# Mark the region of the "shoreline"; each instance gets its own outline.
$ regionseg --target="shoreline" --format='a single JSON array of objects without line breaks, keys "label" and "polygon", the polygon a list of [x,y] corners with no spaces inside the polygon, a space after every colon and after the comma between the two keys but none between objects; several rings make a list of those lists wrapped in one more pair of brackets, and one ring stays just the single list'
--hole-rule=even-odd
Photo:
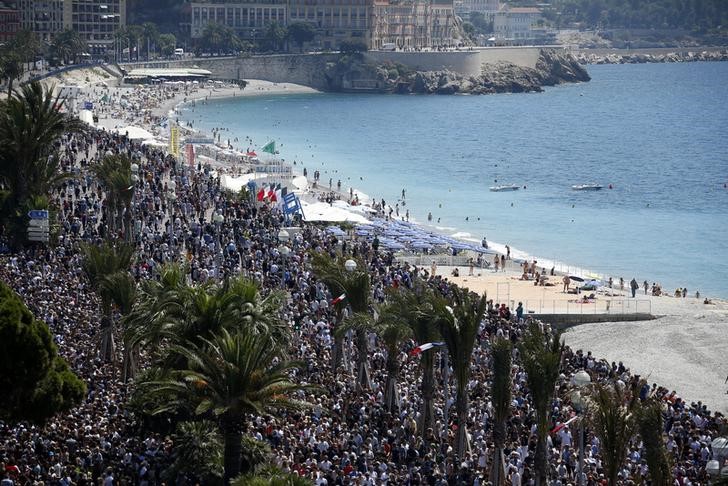
[{"label": "shoreline", "polygon": [[[517,246],[488,239],[489,248],[496,251],[500,255],[506,255],[506,246],[510,245],[512,258],[517,261],[536,260],[538,268],[544,268],[548,271],[553,267],[557,276],[570,275],[607,281],[610,275],[602,272],[591,270],[589,265],[577,265],[557,259],[545,257],[540,257],[538,251],[531,252],[519,249]],[[438,225],[431,222],[420,221],[412,216],[409,221],[428,232],[458,239],[471,244],[480,244],[480,240],[465,230],[456,226]],[[342,190],[328,189],[327,185],[319,183],[317,190],[321,192],[333,192],[339,194],[344,202],[348,199],[348,192],[350,188],[342,185]],[[728,303],[728,297],[710,295],[700,292],[700,301],[708,297],[711,301]],[[288,162],[283,162],[297,175],[302,177],[302,172],[298,165],[293,165]],[[211,98],[219,100],[233,98],[234,96],[220,92]],[[368,199],[367,204],[371,202],[371,197],[352,185],[353,192]],[[196,133],[210,135],[197,127],[191,128],[179,124],[181,128],[192,131]],[[673,297],[674,289],[663,287],[661,296]],[[176,109],[190,104],[193,100],[177,103]],[[618,287],[619,276],[611,275],[614,282],[614,288]],[[313,181],[310,173],[307,179],[309,190]],[[289,94],[286,92],[271,92],[266,94]],[[688,297],[695,299],[695,293],[691,292]],[[696,289],[700,288],[699,284],[690,288]],[[355,215],[360,216],[360,212],[352,211]],[[225,150],[217,144],[217,150]],[[657,280],[650,280],[650,283],[656,282],[660,284]],[[640,290],[644,290],[640,280]],[[630,279],[625,279],[626,286]],[[178,111],[174,111],[177,115],[181,115]],[[374,196],[374,200],[380,199]]]},{"label": "shoreline", "polygon": [[[703,352],[701,346],[708,349],[727,345],[724,330],[728,324],[728,301],[713,299],[714,305],[706,306],[694,298],[681,299],[666,297],[639,296],[639,300],[648,300],[654,314],[663,315],[659,320],[642,323],[606,323],[580,325],[564,334],[565,341],[575,349],[582,348],[591,350],[599,355],[616,361],[621,360],[635,371],[668,387],[679,390],[683,396],[713,404],[713,408],[728,411],[723,404],[723,370],[719,352]],[[552,287],[533,286],[533,282],[522,282],[514,279],[517,275],[512,268],[498,274],[488,269],[479,270],[480,276],[467,276],[468,268],[461,266],[459,279],[450,276],[452,267],[440,266],[440,273],[474,291],[487,291],[490,298],[510,303],[514,301],[555,301],[581,312],[587,309],[584,305],[570,303],[576,296],[560,293],[560,277],[555,277],[557,286]],[[112,102],[108,109],[110,117],[103,120],[109,125],[131,122],[152,131],[157,131],[161,140],[168,135],[158,125],[158,120],[168,115],[170,106],[177,107],[184,103],[185,93],[180,91],[166,99],[170,92],[162,88],[123,88],[109,87],[101,91],[119,97],[154,95],[162,101],[151,110],[117,109]],[[228,89],[212,88],[212,99],[236,98],[240,90],[234,87]],[[426,231],[436,231],[443,234],[458,234],[457,226],[450,229],[445,225],[438,227],[413,220],[413,224],[417,224]],[[293,90],[285,88],[280,90],[250,90],[248,96],[263,95],[294,94]],[[228,173],[237,172],[243,173],[244,166],[211,160],[216,167],[229,167]],[[597,295],[597,302],[625,300],[622,296]],[[202,89],[188,97],[188,102],[206,98]],[[308,194],[315,200],[322,192],[328,192],[326,184],[318,186],[320,191]],[[508,289],[508,295],[499,295],[498,284]],[[686,357],[679,354],[687,345],[692,351]],[[222,160],[223,148],[215,145],[215,151]],[[653,348],[658,344],[671,345],[664,350]],[[538,311],[535,306],[525,302],[529,310]],[[490,247],[499,250],[497,243],[489,241]],[[521,256],[512,247],[512,257]],[[345,200],[347,191],[340,191]],[[673,343],[672,336],[680,336]],[[292,166],[298,172],[301,166]],[[613,326],[619,326],[619,331],[614,330]],[[268,87],[273,88],[273,83],[268,83]],[[316,92],[307,88],[305,92]]]}]

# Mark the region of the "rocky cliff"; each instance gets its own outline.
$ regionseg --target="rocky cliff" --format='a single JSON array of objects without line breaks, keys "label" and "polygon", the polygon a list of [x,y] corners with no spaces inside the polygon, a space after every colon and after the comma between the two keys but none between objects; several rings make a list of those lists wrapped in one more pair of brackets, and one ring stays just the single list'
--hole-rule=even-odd
[{"label": "rocky cliff", "polygon": [[330,91],[368,91],[391,92],[401,94],[479,94],[502,93],[539,92],[545,87],[563,83],[590,81],[590,77],[585,69],[571,54],[551,49],[543,49],[535,68],[522,67],[506,62],[483,65],[481,73],[476,76],[467,76],[451,71],[412,71],[401,65],[392,64],[372,65],[353,57],[337,63],[326,72]]}]

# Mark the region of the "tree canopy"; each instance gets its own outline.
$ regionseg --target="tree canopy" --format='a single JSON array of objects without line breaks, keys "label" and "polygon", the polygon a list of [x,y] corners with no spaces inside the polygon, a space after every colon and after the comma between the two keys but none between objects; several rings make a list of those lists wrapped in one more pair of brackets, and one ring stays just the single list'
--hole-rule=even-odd
[{"label": "tree canopy", "polygon": [[545,14],[551,20],[557,20],[561,26],[573,22],[581,22],[593,27],[611,28],[666,29],[683,29],[695,31],[705,31],[710,29],[725,28],[728,24],[728,3],[723,0],[555,0]]},{"label": "tree canopy", "polygon": [[42,423],[56,413],[66,411],[79,404],[85,395],[85,385],[69,368],[65,360],[59,356],[51,334],[46,324],[36,319],[15,293],[0,281],[0,387],[3,391],[0,395],[0,419],[12,421],[26,420],[38,423]]}]

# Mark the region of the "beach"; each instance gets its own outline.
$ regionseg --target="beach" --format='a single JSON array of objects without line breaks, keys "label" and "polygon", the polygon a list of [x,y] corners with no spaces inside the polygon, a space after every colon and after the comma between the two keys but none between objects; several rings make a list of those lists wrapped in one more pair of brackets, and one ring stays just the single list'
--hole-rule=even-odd
[{"label": "beach", "polygon": [[[471,277],[467,266],[459,267],[459,277],[451,276],[453,267],[440,266],[437,273],[475,292],[484,292],[496,302],[506,302],[514,310],[518,302],[523,302],[527,313],[607,313],[622,310],[648,312],[660,317],[656,320],[644,322],[584,324],[568,330],[564,335],[566,342],[575,349],[592,350],[596,356],[612,361],[621,361],[636,373],[669,388],[674,389],[688,400],[700,400],[717,410],[728,412],[728,402],[723,384],[728,368],[722,359],[721,350],[728,348],[728,303],[712,299],[713,304],[707,304],[691,295],[687,298],[645,296],[641,288],[636,299],[630,300],[624,291],[602,289],[590,303],[580,302],[584,295],[562,294],[561,275],[549,276],[552,286],[534,286],[532,281],[520,281],[521,270],[515,265],[509,265],[506,272],[495,272],[490,269],[476,269]],[[295,85],[249,80],[245,89],[219,83],[210,83],[204,86],[117,87],[100,75],[79,74],[74,77],[67,73],[61,81],[66,84],[78,83],[86,96],[103,107],[102,96],[117,100],[125,96],[129,101],[124,105],[111,103],[100,117],[99,125],[109,130],[132,124],[148,130],[164,144],[168,134],[159,124],[159,120],[165,118],[181,103],[203,102],[210,99],[250,96],[310,93],[312,89]],[[316,204],[318,220],[360,222],[368,217],[360,208],[353,208],[344,201],[328,204],[317,201],[327,192],[325,188],[311,191],[310,184],[297,184],[299,194],[308,206]],[[207,159],[223,171],[240,172],[244,167],[231,168],[216,158]],[[337,197],[347,197],[339,193]]]}]

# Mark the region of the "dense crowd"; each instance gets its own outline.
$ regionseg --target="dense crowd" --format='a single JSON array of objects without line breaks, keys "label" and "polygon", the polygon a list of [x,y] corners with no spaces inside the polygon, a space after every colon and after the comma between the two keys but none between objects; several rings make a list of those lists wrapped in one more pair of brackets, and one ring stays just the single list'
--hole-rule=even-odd
[{"label": "dense crowd", "polygon": [[[33,248],[1,258],[0,277],[18,293],[34,314],[48,324],[61,353],[87,384],[88,394],[83,404],[66,415],[57,416],[44,426],[0,424],[0,466],[4,475],[3,486],[19,484],[159,485],[170,460],[171,438],[145,431],[125,407],[130,385],[123,382],[118,369],[98,359],[99,315],[97,298],[83,275],[78,247],[81,242],[96,242],[108,234],[104,194],[88,168],[106,154],[123,153],[140,166],[133,202],[133,238],[138,253],[131,273],[138,279],[154,278],[159,266],[170,261],[186,260],[190,281],[199,282],[239,273],[258,281],[264,292],[283,287],[289,296],[282,312],[294,335],[292,357],[304,363],[297,378],[323,387],[327,392],[306,397],[315,406],[308,412],[252,417],[246,433],[271,444],[278,466],[311,479],[316,485],[445,484],[477,485],[487,483],[493,452],[492,429],[494,412],[490,397],[490,346],[494,337],[505,337],[518,344],[530,321],[521,313],[504,313],[492,301],[478,333],[469,385],[469,452],[457,462],[452,447],[457,427],[453,406],[454,394],[443,347],[426,352],[436,353],[435,421],[424,442],[420,425],[419,359],[407,352],[419,343],[409,342],[402,349],[397,411],[388,414],[384,404],[386,350],[375,334],[370,334],[371,389],[363,392],[356,387],[354,340],[347,340],[343,372],[331,375],[332,325],[336,321],[330,292],[311,270],[310,252],[344,253],[366,263],[372,278],[372,300],[383,303],[388,287],[410,287],[420,278],[445,296],[453,290],[445,277],[396,261],[391,253],[379,251],[363,240],[337,238],[315,226],[305,225],[286,242],[291,253],[282,252],[278,235],[285,216],[275,206],[246,200],[221,190],[217,174],[208,167],[180,167],[164,153],[104,132],[69,137],[62,141],[63,166],[79,176],[64,183],[56,193],[61,229],[58,246]],[[654,394],[665,402],[665,429],[676,485],[706,484],[705,466],[711,455],[709,444],[726,422],[701,403],[687,403],[673,391],[645,383],[621,363],[609,363],[583,351],[566,349],[556,395],[551,404],[551,426],[555,428],[576,415],[570,399],[573,374],[584,368],[594,381],[608,381],[631,390],[635,384],[642,400]],[[535,418],[525,373],[514,359],[512,413],[507,423],[506,468],[510,485],[534,484]],[[578,432],[565,425],[548,438],[551,484],[574,484],[577,480]],[[605,484],[600,444],[594,435],[587,434],[585,484]],[[624,484],[640,483],[647,474],[640,442],[634,442],[620,477]],[[193,484],[198,480],[193,473],[167,481],[177,484]]]}]

